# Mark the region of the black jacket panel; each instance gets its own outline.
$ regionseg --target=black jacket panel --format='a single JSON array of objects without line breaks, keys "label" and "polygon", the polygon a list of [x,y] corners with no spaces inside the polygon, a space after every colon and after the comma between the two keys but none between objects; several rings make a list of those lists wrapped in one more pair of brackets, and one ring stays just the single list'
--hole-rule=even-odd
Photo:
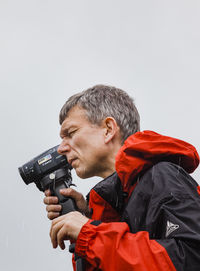
[{"label": "black jacket panel", "polygon": [[122,220],[128,223],[131,231],[133,233],[140,231],[148,231],[150,238],[155,240],[163,246],[167,251],[174,265],[178,271],[195,271],[200,270],[200,197],[197,191],[197,184],[192,177],[188,174],[179,166],[168,162],[161,162],[155,165],[142,176],[133,192],[123,213]]}]

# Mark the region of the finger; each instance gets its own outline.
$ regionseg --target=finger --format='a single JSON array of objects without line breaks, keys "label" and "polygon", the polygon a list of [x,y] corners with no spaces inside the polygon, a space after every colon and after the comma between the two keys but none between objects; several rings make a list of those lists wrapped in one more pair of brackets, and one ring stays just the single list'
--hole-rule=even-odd
[{"label": "finger", "polygon": [[56,218],[52,221],[52,223],[50,231],[50,236],[53,229],[56,225],[57,224],[62,221],[64,221],[67,215],[63,215],[61,216],[60,216]]},{"label": "finger", "polygon": [[58,218],[53,219],[52,224],[50,231],[50,237],[52,233],[52,232],[54,229],[55,227],[56,229],[56,225],[60,223],[64,223],[66,219],[70,213],[63,215],[56,217]]},{"label": "finger", "polygon": [[52,227],[53,227],[58,223],[62,221],[66,221],[64,220],[68,218],[66,217],[71,213],[67,213],[69,214],[62,215],[56,218],[52,221]]},{"label": "finger", "polygon": [[55,204],[59,203],[58,202],[58,198],[54,196],[47,196],[49,197],[45,197],[43,201],[46,205]]},{"label": "finger", "polygon": [[67,197],[71,197],[72,198],[76,200],[74,201],[79,201],[84,198],[82,194],[71,188],[66,188],[68,189],[60,189],[60,193],[63,195]]},{"label": "finger", "polygon": [[57,239],[57,234],[62,227],[64,223],[64,220],[60,221],[59,222],[55,224],[54,220],[53,219],[51,230],[50,228],[50,236],[53,248],[56,248],[58,244]]},{"label": "finger", "polygon": [[47,190],[45,190],[44,194],[45,192],[45,196],[50,196],[51,194],[49,189]]},{"label": "finger", "polygon": [[66,227],[65,225],[65,227],[63,226],[59,231],[57,234],[57,243],[63,251],[65,249],[65,245],[64,240],[68,240],[69,239],[67,234]]},{"label": "finger", "polygon": [[55,218],[59,217],[60,213],[58,212],[48,212],[47,217],[51,220],[55,219]]},{"label": "finger", "polygon": [[47,205],[46,207],[46,211],[49,212],[60,212],[62,210],[62,206],[60,205]]}]

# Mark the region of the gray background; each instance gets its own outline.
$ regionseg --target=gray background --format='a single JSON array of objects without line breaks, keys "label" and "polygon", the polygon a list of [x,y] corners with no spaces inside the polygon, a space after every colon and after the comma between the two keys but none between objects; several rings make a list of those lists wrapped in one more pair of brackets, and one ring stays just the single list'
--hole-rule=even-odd
[{"label": "gray background", "polygon": [[[200,1],[188,0],[127,1],[63,0],[33,0],[0,0],[0,80],[1,100],[0,104],[1,114],[1,146],[0,218],[0,269],[5,271],[18,270],[22,271],[45,270],[72,270],[69,252],[52,248],[49,236],[50,222],[47,218],[42,193],[33,185],[26,186],[19,176],[17,168],[35,156],[60,142],[59,135],[58,113],[65,100],[72,94],[99,83],[114,85],[125,90],[134,98],[141,115],[141,128],[153,130],[188,141],[200,149],[199,104],[200,72],[200,31]],[[86,194],[99,179],[80,180],[72,173],[79,190]],[[193,176],[200,182],[200,169]]]}]

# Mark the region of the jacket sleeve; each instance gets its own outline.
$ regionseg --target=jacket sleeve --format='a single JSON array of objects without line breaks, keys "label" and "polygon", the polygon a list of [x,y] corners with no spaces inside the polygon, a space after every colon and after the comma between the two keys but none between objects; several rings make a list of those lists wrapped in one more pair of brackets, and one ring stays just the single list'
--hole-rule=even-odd
[{"label": "jacket sleeve", "polygon": [[117,271],[121,270],[132,271],[143,271],[147,270],[164,271],[172,271],[176,270],[169,257],[164,247],[154,240],[150,240],[149,237],[148,232],[142,231],[135,234],[130,233],[128,224],[124,222],[102,223],[98,226],[92,225],[90,220],[88,223],[84,225],[78,237],[76,244],[76,253],[87,260],[94,268],[107,271]]},{"label": "jacket sleeve", "polygon": [[101,223],[97,226],[93,225],[91,220],[83,226],[76,242],[76,253],[87,260],[94,268],[106,271],[122,270],[143,271],[153,270],[172,271],[176,270],[181,271],[195,271],[199,270],[200,264],[200,210],[200,198],[197,192],[197,186],[189,175],[185,174],[181,169],[177,171],[174,165],[167,163],[161,163],[150,170],[143,178],[137,186],[132,195],[125,210],[125,216],[128,217],[126,222],[119,222]]}]

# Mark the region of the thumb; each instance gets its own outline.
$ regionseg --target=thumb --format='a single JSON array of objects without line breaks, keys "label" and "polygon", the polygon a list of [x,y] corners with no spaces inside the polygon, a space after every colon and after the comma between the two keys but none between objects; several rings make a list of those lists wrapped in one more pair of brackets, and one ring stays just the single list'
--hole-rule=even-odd
[{"label": "thumb", "polygon": [[64,189],[60,189],[60,192],[63,196],[70,197],[74,198],[76,201],[81,199],[82,198],[82,194],[71,188],[66,188]]}]

